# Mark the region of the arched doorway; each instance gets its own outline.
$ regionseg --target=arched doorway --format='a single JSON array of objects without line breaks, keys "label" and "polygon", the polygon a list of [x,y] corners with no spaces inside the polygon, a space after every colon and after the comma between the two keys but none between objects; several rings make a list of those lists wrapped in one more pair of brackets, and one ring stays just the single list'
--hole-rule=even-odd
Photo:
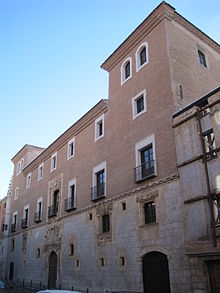
[{"label": "arched doorway", "polygon": [[167,256],[165,254],[158,252],[150,252],[143,257],[142,261],[143,275],[144,293],[170,293],[170,289],[169,272]]},{"label": "arched doorway", "polygon": [[14,269],[14,264],[12,261],[10,264],[9,278],[10,281],[13,281]]},{"label": "arched doorway", "polygon": [[49,256],[49,267],[48,284],[49,288],[56,288],[57,272],[57,254],[53,251],[52,251]]}]

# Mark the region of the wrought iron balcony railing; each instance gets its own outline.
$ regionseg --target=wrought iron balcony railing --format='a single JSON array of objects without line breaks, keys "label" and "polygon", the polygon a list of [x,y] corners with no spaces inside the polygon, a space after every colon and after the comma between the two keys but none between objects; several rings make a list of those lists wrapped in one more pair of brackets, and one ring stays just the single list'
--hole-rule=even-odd
[{"label": "wrought iron balcony railing", "polygon": [[91,189],[91,200],[94,201],[99,199],[103,197],[105,197],[105,183],[102,183],[92,188]]},{"label": "wrought iron balcony railing", "polygon": [[42,218],[41,220],[42,216],[41,211],[40,213],[39,211],[34,214],[34,219],[35,223],[41,222]]},{"label": "wrought iron balcony railing", "polygon": [[56,205],[52,205],[48,207],[48,217],[52,217],[57,215],[58,210],[58,206]]},{"label": "wrought iron balcony railing", "polygon": [[28,222],[27,218],[23,218],[25,219],[22,219],[21,224],[21,228],[24,229],[28,227]]},{"label": "wrought iron balcony railing", "polygon": [[74,197],[70,197],[66,199],[65,198],[64,207],[65,211],[69,211],[75,209],[76,209],[76,207]]},{"label": "wrought iron balcony railing", "polygon": [[12,234],[14,231],[15,233],[17,229],[15,228],[17,228],[16,225],[17,227],[16,223],[12,223],[14,224],[11,224],[11,230]]},{"label": "wrought iron balcony railing", "polygon": [[155,162],[156,161],[152,160],[150,161],[149,161],[134,168],[134,176],[135,182],[138,182],[150,177],[154,176],[155,174]]}]

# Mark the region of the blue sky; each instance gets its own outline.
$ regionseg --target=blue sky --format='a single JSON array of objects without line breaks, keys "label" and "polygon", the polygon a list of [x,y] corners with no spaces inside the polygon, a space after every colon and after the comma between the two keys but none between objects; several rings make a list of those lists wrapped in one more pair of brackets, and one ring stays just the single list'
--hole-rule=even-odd
[{"label": "blue sky", "polygon": [[[13,172],[13,166],[10,160],[26,143],[46,147],[50,144],[61,134],[101,99],[108,97],[108,74],[99,67],[105,60],[120,44],[147,16],[161,1],[145,0],[95,0],[91,1],[86,0],[0,0],[0,98],[1,104],[0,127],[1,134],[0,155],[0,199],[7,194],[8,185]],[[220,1],[190,0],[179,1],[171,0],[167,2],[175,7],[178,12],[202,30],[220,44]]]}]

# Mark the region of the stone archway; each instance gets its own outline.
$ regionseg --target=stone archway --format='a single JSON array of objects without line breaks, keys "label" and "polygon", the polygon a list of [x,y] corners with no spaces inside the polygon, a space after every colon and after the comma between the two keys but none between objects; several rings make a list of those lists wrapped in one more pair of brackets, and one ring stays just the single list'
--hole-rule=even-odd
[{"label": "stone archway", "polygon": [[169,275],[168,260],[166,255],[160,252],[151,252],[146,254],[145,254],[142,260],[143,277],[144,293],[170,293],[170,284]]},{"label": "stone archway", "polygon": [[56,288],[57,274],[57,256],[56,252],[52,251],[49,256],[49,265],[48,280],[48,284],[49,288]]}]

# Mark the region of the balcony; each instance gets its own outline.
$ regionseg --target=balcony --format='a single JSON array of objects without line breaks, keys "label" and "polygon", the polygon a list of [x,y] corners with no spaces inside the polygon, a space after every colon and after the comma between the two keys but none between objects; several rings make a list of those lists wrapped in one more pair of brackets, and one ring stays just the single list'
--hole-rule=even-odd
[{"label": "balcony", "polygon": [[16,232],[16,225],[17,227],[16,223],[12,223],[14,224],[11,224],[11,231],[12,233]]},{"label": "balcony", "polygon": [[155,161],[153,160],[151,161],[149,161],[135,168],[134,169],[134,179],[136,183],[144,180],[150,177],[155,176]]},{"label": "balcony", "polygon": [[21,224],[21,228],[24,229],[28,227],[28,222],[27,218],[23,218],[25,219],[22,219]]},{"label": "balcony", "polygon": [[48,218],[56,216],[58,211],[58,206],[56,205],[52,205],[48,207]]},{"label": "balcony", "polygon": [[70,197],[70,198],[65,199],[65,201],[64,205],[65,211],[72,211],[70,210],[76,209],[75,204],[74,197]]},{"label": "balcony", "polygon": [[39,212],[36,212],[34,215],[34,219],[35,223],[41,222],[42,218],[41,220],[41,212],[37,211]]},{"label": "balcony", "polygon": [[91,200],[94,201],[98,200],[104,197],[105,197],[105,183],[102,183],[92,188],[91,189]]}]

